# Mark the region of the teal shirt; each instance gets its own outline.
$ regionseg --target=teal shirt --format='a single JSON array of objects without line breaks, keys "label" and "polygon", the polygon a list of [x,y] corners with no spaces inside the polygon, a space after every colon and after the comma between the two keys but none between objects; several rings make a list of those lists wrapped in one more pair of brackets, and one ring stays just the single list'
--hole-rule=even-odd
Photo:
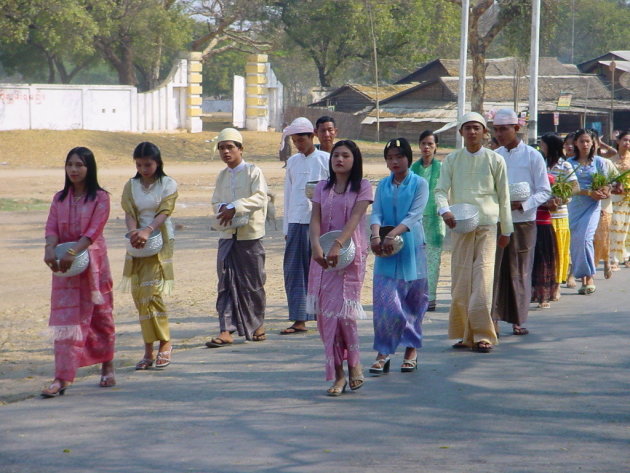
[{"label": "teal shirt", "polygon": [[445,231],[445,226],[443,220],[438,214],[434,191],[440,175],[441,166],[441,162],[434,158],[429,167],[424,167],[421,159],[412,164],[411,171],[423,178],[428,182],[429,188],[429,196],[427,204],[425,208],[423,221],[426,241],[428,245],[442,247]]}]

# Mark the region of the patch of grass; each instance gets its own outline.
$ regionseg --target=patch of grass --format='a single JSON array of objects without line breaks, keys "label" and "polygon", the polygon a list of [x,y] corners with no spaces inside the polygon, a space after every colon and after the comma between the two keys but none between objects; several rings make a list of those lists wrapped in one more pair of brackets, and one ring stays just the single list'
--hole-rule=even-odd
[{"label": "patch of grass", "polygon": [[12,212],[19,211],[33,211],[48,210],[50,203],[46,201],[38,199],[30,198],[32,199],[16,199],[0,198],[0,211],[8,211]]}]

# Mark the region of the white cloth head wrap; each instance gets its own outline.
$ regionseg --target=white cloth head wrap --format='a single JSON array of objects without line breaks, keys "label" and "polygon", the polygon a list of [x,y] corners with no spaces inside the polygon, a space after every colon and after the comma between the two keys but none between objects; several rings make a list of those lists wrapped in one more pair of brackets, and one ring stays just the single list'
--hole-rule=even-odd
[{"label": "white cloth head wrap", "polygon": [[305,133],[309,133],[314,134],[314,126],[310,120],[304,117],[298,117],[288,126],[283,130],[282,137],[280,145],[280,151],[284,146],[284,140],[286,136],[290,136],[296,134]]},{"label": "white cloth head wrap", "polygon": [[493,123],[495,125],[519,125],[518,117],[515,111],[508,108],[498,109],[494,116]]}]

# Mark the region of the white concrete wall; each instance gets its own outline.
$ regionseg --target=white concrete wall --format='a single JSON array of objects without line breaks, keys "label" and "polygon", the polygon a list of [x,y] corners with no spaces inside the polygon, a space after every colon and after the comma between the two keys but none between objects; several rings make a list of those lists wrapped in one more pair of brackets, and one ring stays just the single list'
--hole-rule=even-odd
[{"label": "white concrete wall", "polygon": [[72,129],[139,132],[152,131],[173,131],[184,129],[193,132],[201,131],[201,122],[199,117],[189,117],[189,82],[188,57],[178,60],[165,80],[156,89],[140,94],[134,86],[78,85],[56,84],[0,84],[0,130],[37,129],[67,130]]},{"label": "white concrete wall", "polygon": [[246,112],[246,84],[245,77],[236,75],[233,78],[233,126],[237,128],[245,128]]}]

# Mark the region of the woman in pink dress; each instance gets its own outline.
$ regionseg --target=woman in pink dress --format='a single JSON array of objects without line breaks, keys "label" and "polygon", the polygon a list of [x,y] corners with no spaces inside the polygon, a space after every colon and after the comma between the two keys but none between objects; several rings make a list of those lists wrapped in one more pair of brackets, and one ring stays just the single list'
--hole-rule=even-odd
[{"label": "woman in pink dress", "polygon": [[[370,182],[363,178],[362,159],[360,150],[352,140],[341,140],[334,145],[329,163],[329,180],[317,183],[312,200],[313,205],[310,227],[312,258],[317,264],[310,264],[307,300],[307,313],[316,315],[319,332],[324,345],[326,359],[325,372],[327,380],[334,380],[334,384],[326,391],[329,396],[338,396],[345,392],[347,382],[342,361],[347,360],[351,390],[358,390],[365,383],[360,362],[359,342],[356,319],[367,318],[360,302],[361,290],[365,273],[368,247],[366,235],[365,213],[372,200],[372,190]],[[353,241],[356,249],[354,259],[351,264],[343,269],[335,270],[339,260],[340,250],[349,239]],[[331,249],[325,255],[320,243],[319,236],[334,230],[340,230],[341,234],[333,243]]]},{"label": "woman in pink dress", "polygon": [[[54,342],[55,364],[55,380],[41,392],[43,397],[53,397],[64,394],[66,389],[73,382],[79,367],[102,363],[100,387],[110,387],[115,385],[113,357],[114,357],[115,331],[113,316],[112,280],[103,230],[109,216],[110,206],[109,194],[98,184],[96,163],[93,153],[85,147],[76,147],[68,153],[65,164],[65,186],[53,198],[45,230],[45,252],[44,261],[51,271],[65,273],[71,266],[76,256],[86,249],[89,254],[89,267],[78,275],[67,277],[52,276],[51,312],[49,322]],[[67,242],[75,242],[58,261],[55,253],[56,245]]]}]

